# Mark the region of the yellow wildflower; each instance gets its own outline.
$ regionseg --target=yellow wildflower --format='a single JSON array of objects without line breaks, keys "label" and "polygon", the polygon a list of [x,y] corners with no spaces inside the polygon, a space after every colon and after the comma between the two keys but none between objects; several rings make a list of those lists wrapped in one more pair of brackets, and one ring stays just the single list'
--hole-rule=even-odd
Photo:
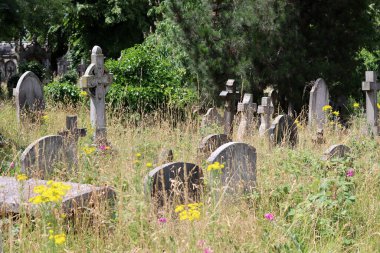
[{"label": "yellow wildflower", "polygon": [[54,231],[53,230],[49,230],[49,240],[53,240],[55,244],[59,245],[63,244],[66,240],[66,235],[64,233],[58,234],[54,234]]},{"label": "yellow wildflower", "polygon": [[141,158],[142,154],[140,153],[138,153],[135,155],[137,159]]},{"label": "yellow wildflower", "polygon": [[326,105],[322,107],[323,112],[324,111],[328,111],[332,110],[332,107],[330,105]]},{"label": "yellow wildflower", "polygon": [[334,111],[331,113],[337,117],[339,116],[339,111]]},{"label": "yellow wildflower", "polygon": [[360,104],[359,106],[359,103],[355,102],[353,105],[354,108],[359,108]]},{"label": "yellow wildflower", "polygon": [[44,115],[43,117],[42,115],[42,119],[45,121],[49,119],[48,115]]},{"label": "yellow wildflower", "polygon": [[148,168],[152,168],[153,166],[153,164],[149,162],[147,163],[146,164],[147,169]]},{"label": "yellow wildflower", "polygon": [[189,221],[195,220],[199,220],[201,216],[200,209],[200,207],[204,204],[202,203],[191,203],[193,204],[183,205],[179,205],[175,208],[175,212],[179,214],[179,219],[182,220],[191,220]]},{"label": "yellow wildflower", "polygon": [[380,103],[377,103],[377,108],[380,109]]},{"label": "yellow wildflower", "polygon": [[16,180],[19,181],[24,181],[28,179],[28,177],[24,174],[19,174],[16,176]]},{"label": "yellow wildflower", "polygon": [[84,147],[83,150],[87,156],[88,155],[89,155],[96,151],[96,147]]},{"label": "yellow wildflower", "polygon": [[71,186],[68,185],[60,182],[55,182],[51,180],[47,181],[47,186],[43,185],[35,186],[33,190],[35,193],[40,194],[36,196],[29,199],[29,203],[30,202],[34,204],[37,204],[49,202],[58,202],[62,201],[64,196],[66,195],[67,191],[71,189]]},{"label": "yellow wildflower", "polygon": [[219,162],[215,162],[212,164],[208,165],[207,170],[208,171],[219,170],[219,171],[223,169],[224,168],[224,164],[220,164]]},{"label": "yellow wildflower", "polygon": [[87,96],[87,92],[85,91],[81,91],[80,93],[80,97],[86,97]]}]

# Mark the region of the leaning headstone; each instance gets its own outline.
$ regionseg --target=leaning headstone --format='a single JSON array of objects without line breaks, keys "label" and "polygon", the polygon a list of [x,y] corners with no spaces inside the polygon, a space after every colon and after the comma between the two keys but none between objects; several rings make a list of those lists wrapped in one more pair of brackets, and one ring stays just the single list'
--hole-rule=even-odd
[{"label": "leaning headstone", "polygon": [[273,144],[278,145],[287,145],[294,146],[297,144],[298,140],[298,135],[297,126],[293,118],[287,115],[280,115],[275,118],[275,119],[272,124],[270,129],[269,130],[270,139]]},{"label": "leaning headstone", "polygon": [[254,114],[257,109],[257,104],[253,103],[253,95],[251,94],[246,93],[245,95],[244,93],[243,101],[240,103],[238,103],[238,110],[241,114],[241,118],[240,123],[238,128],[237,139],[239,141],[241,141],[247,136],[248,132],[253,120]]},{"label": "leaning headstone", "polygon": [[63,161],[64,157],[64,141],[62,136],[58,135],[50,135],[41,138],[32,143],[25,149],[21,155],[21,171],[29,176],[32,176],[38,178],[43,178],[47,175],[52,173],[55,165],[60,161]]},{"label": "leaning headstone", "polygon": [[204,128],[208,126],[215,125],[219,126],[222,125],[223,121],[223,119],[221,115],[219,113],[216,108],[209,108],[206,114],[202,117],[201,128]]},{"label": "leaning headstone", "polygon": [[156,160],[155,159],[155,164],[163,164],[168,163],[173,161],[174,155],[172,150],[170,149],[162,149],[159,154]]},{"label": "leaning headstone", "polygon": [[[18,214],[25,211],[28,214],[32,214],[40,208],[39,205],[32,204],[28,200],[32,197],[36,196],[36,194],[33,190],[35,186],[42,185],[46,185],[48,181],[42,180],[29,179],[21,182],[17,181],[15,177],[0,177],[0,215],[13,214]],[[110,200],[115,199],[116,195],[115,191],[110,187],[97,187],[92,185],[67,182],[63,182],[71,187],[71,188],[63,198],[62,207],[63,211],[67,214],[74,214],[82,209],[87,209],[94,208],[95,204],[105,200]]]},{"label": "leaning headstone", "polygon": [[366,112],[367,122],[370,129],[370,132],[376,136],[379,135],[378,122],[378,118],[377,97],[377,93],[379,89],[380,91],[380,83],[377,82],[377,73],[374,71],[366,71],[365,74],[366,79],[365,82],[362,82],[362,90],[365,91],[366,95]]},{"label": "leaning headstone", "polygon": [[212,134],[203,138],[200,143],[198,149],[199,152],[202,156],[207,157],[215,150],[222,145],[231,141],[231,140],[227,135],[223,134]]},{"label": "leaning headstone", "polygon": [[113,75],[106,72],[104,68],[104,56],[100,47],[95,45],[92,50],[91,59],[91,63],[85,72],[84,76],[81,77],[79,81],[80,87],[87,92],[90,96],[91,103],[90,112],[91,123],[93,128],[95,128],[95,134],[94,138],[96,143],[101,144],[107,144],[106,133],[106,125],[105,102],[105,96],[108,89],[112,82]]},{"label": "leaning headstone", "polygon": [[341,158],[345,157],[349,152],[350,154],[350,148],[347,146],[342,144],[338,144],[336,145],[330,146],[329,149],[326,150],[323,155],[322,160],[329,160],[333,158]]},{"label": "leaning headstone", "polygon": [[172,203],[181,203],[199,201],[200,196],[203,184],[203,174],[201,168],[194,164],[181,162],[172,162],[160,166],[152,170],[145,179],[145,191],[150,194],[154,203],[159,207],[162,207]]},{"label": "leaning headstone", "polygon": [[27,71],[22,75],[18,81],[16,88],[13,90],[13,94],[15,97],[17,114],[17,118],[20,123],[21,119],[21,115],[25,112],[30,113],[37,113],[42,111],[45,106],[43,94],[43,89],[42,84],[38,77],[31,71]]},{"label": "leaning headstone", "polygon": [[224,122],[224,134],[229,135],[227,136],[232,136],[233,132],[233,122],[234,116],[236,113],[236,107],[235,102],[238,97],[239,93],[240,92],[236,91],[236,87],[235,80],[231,79],[229,79],[226,84],[226,88],[225,90],[221,92],[219,96],[223,98],[225,101]]},{"label": "leaning headstone", "polygon": [[308,120],[309,126],[317,126],[318,130],[322,128],[326,121],[326,114],[322,109],[324,106],[329,104],[329,93],[328,88],[325,82],[322,78],[318,78],[315,82],[310,92],[309,105],[309,109]]},{"label": "leaning headstone", "polygon": [[272,105],[270,97],[262,97],[261,101],[261,105],[258,108],[258,112],[261,116],[261,123],[259,129],[259,135],[261,136],[265,135],[270,127],[270,123],[274,109],[272,106]]},{"label": "leaning headstone", "polygon": [[[214,180],[222,186],[227,188],[226,191],[235,193],[242,192],[250,192],[256,185],[256,160],[257,156],[255,148],[247,144],[238,142],[229,142],[221,146],[214,151],[207,160],[207,163],[210,164],[217,162],[224,165],[224,168],[222,169],[218,179],[212,177],[210,181],[214,181]],[[219,183],[216,181],[220,179]]]}]

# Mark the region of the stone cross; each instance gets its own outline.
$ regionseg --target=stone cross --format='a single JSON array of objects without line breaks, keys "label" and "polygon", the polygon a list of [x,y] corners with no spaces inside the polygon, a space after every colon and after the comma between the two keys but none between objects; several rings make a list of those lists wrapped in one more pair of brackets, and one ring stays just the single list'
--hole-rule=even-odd
[{"label": "stone cross", "polygon": [[270,127],[271,126],[271,122],[272,114],[274,113],[274,109],[272,106],[271,100],[270,97],[262,97],[261,104],[262,105],[258,106],[258,112],[261,116],[261,124],[259,128],[259,135],[262,136],[265,134]]},{"label": "stone cross", "polygon": [[366,110],[367,122],[369,126],[371,131],[374,135],[378,135],[379,134],[378,125],[377,121],[378,121],[377,95],[377,91],[380,90],[380,83],[377,82],[377,73],[374,71],[366,71],[365,74],[366,79],[365,82],[362,82],[362,90],[366,92]]},{"label": "stone cross", "polygon": [[244,93],[243,101],[238,103],[238,107],[237,111],[241,113],[241,120],[238,128],[238,132],[237,137],[238,141],[242,141],[247,134],[249,127],[252,122],[255,110],[256,112],[257,110],[257,104],[253,102],[253,95],[251,94],[246,93],[245,95]]},{"label": "stone cross", "polygon": [[79,81],[80,86],[83,90],[87,91],[90,96],[91,100],[91,106],[90,110],[91,122],[92,125],[95,129],[95,137],[94,135],[95,142],[102,143],[106,143],[106,126],[105,103],[105,96],[109,86],[112,82],[113,76],[114,75],[106,73],[104,66],[104,56],[100,47],[95,45],[92,50],[91,59],[91,63],[86,70],[84,76],[81,77]]},{"label": "stone cross", "polygon": [[237,97],[239,93],[236,89],[235,80],[231,79],[229,79],[226,84],[226,90],[222,91],[219,96],[223,98],[225,100],[225,104],[224,121],[225,121],[224,126],[224,133],[229,136],[231,136],[233,132],[233,124],[234,114],[236,113],[236,109],[235,102]]}]

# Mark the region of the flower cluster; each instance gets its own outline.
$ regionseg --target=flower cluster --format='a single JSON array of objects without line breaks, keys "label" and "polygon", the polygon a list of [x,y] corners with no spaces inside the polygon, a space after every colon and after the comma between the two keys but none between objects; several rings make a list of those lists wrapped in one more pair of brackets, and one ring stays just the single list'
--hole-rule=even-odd
[{"label": "flower cluster", "polygon": [[264,218],[270,221],[273,221],[274,219],[274,214],[270,213],[266,213],[264,216]]},{"label": "flower cluster", "polygon": [[55,241],[54,242],[55,244],[60,245],[64,243],[65,243],[66,239],[66,235],[63,233],[58,234],[54,234],[54,231],[53,230],[49,230],[49,240]]},{"label": "flower cluster", "polygon": [[331,109],[333,108],[329,105],[326,105],[322,107],[322,110],[326,112],[329,111],[333,110]]},{"label": "flower cluster", "polygon": [[33,190],[33,191],[39,195],[36,196],[29,199],[29,202],[36,204],[51,202],[58,202],[62,201],[63,197],[66,195],[67,191],[71,189],[71,186],[68,185],[60,182],[55,182],[51,180],[48,180],[47,185],[43,185],[35,186]]},{"label": "flower cluster", "polygon": [[211,171],[215,170],[219,171],[223,169],[224,168],[224,164],[220,164],[219,162],[215,162],[212,164],[208,165],[207,170],[207,171]]},{"label": "flower cluster", "polygon": [[79,97],[83,97],[83,98],[87,96],[88,95],[86,91],[81,91],[79,95],[81,96]]},{"label": "flower cluster", "polygon": [[355,108],[359,108],[360,106],[360,104],[356,102],[354,102],[353,107]]},{"label": "flower cluster", "polygon": [[201,213],[200,212],[201,206],[203,206],[203,203],[199,202],[201,203],[194,203],[186,205],[180,205],[176,206],[175,211],[175,212],[179,214],[179,219],[182,220],[191,220],[189,221],[195,220],[199,220],[200,218]]},{"label": "flower cluster", "polygon": [[99,148],[99,150],[104,151],[109,150],[112,148],[110,146],[104,145],[100,145]]},{"label": "flower cluster", "polygon": [[86,155],[89,155],[95,152],[96,151],[96,147],[85,147],[82,149]]},{"label": "flower cluster", "polygon": [[19,181],[24,181],[28,179],[28,177],[24,174],[19,174],[16,176],[16,180]]}]

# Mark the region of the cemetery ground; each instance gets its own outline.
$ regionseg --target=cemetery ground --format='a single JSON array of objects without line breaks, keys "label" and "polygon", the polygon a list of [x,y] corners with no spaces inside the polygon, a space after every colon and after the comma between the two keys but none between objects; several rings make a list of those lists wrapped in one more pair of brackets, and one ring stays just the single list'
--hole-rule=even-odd
[{"label": "cemetery ground", "polygon": [[[160,118],[159,114],[148,115],[138,122],[124,120],[114,115],[108,115],[107,134],[110,145],[108,149],[91,148],[91,128],[88,105],[82,104],[76,108],[51,106],[47,103],[45,113],[40,122],[18,125],[16,118],[16,110],[12,102],[0,102],[0,132],[4,139],[0,154],[2,176],[17,177],[20,173],[19,155],[33,141],[45,135],[56,133],[64,128],[66,115],[78,114],[78,127],[85,127],[89,130],[86,137],[79,138],[79,163],[76,171],[69,171],[63,167],[58,167],[53,177],[55,181],[67,181],[102,186],[107,185],[113,187],[117,195],[114,206],[100,206],[72,219],[58,215],[47,208],[31,216],[22,212],[16,216],[3,216],[0,223],[4,252],[377,252],[380,248],[380,157],[378,138],[371,138],[363,133],[364,115],[358,110],[353,116],[348,130],[336,124],[328,124],[324,131],[325,143],[319,144],[313,142],[314,132],[307,129],[304,116],[298,118],[299,143],[293,148],[271,146],[266,137],[260,137],[256,128],[244,141],[257,149],[257,183],[255,191],[248,194],[230,195],[209,184],[210,173],[207,169],[206,159],[198,154],[198,146],[201,139],[208,134],[224,132],[221,127],[215,126],[199,129],[200,118],[192,116],[189,109],[187,119],[173,127],[169,121]],[[150,170],[159,165],[155,161],[162,148],[173,149],[174,161],[182,161],[196,164],[203,168],[206,186],[201,197],[200,215],[193,220],[181,220],[173,208],[157,214],[144,191],[144,178]],[[325,161],[321,159],[324,151],[333,144],[345,144],[352,150],[347,157]],[[65,240],[48,240],[53,235],[64,235]],[[238,128],[235,124],[234,138]],[[50,222],[55,215],[54,224]]]}]

